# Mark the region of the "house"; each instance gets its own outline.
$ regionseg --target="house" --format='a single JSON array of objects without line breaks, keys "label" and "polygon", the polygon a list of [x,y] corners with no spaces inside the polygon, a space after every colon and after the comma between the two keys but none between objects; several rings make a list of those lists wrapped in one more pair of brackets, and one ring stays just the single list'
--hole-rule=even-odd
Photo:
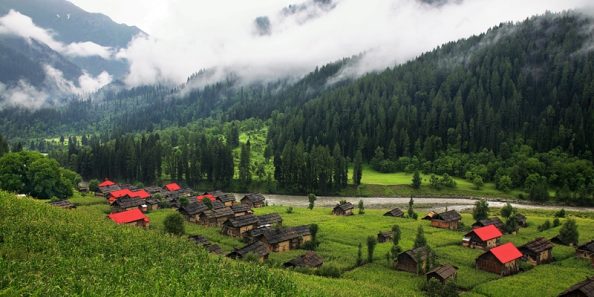
[{"label": "house", "polygon": [[133,198],[146,199],[152,197],[149,193],[144,190],[132,191],[130,189],[124,188],[126,189],[117,190],[109,193],[107,198],[109,203],[111,204],[112,203],[116,200],[120,198],[126,197]]},{"label": "house", "polygon": [[89,192],[89,183],[87,182],[82,181],[77,184],[78,190],[78,191],[82,193],[86,193]]},{"label": "house", "polygon": [[585,280],[581,282],[574,285],[565,291],[560,294],[559,297],[593,297],[594,295],[594,277],[590,277]]},{"label": "house", "polygon": [[212,192],[204,193],[204,196],[208,194],[214,196],[216,200],[218,200],[226,206],[231,206],[235,204],[236,203],[235,196],[232,194],[228,194],[223,192],[219,190]]},{"label": "house", "polygon": [[338,203],[333,209],[332,212],[335,215],[348,216],[353,215],[353,212],[354,206],[352,203],[348,202]]},{"label": "house", "polygon": [[104,187],[100,187],[98,192],[95,193],[95,196],[107,198],[108,194],[114,191],[120,190],[122,188],[118,185],[111,185],[113,186]]},{"label": "house", "polygon": [[234,259],[243,259],[250,254],[252,254],[257,257],[260,262],[264,262],[268,258],[269,250],[265,244],[259,241],[255,241],[239,249],[235,248],[231,253],[227,254],[227,257]]},{"label": "house", "polygon": [[212,244],[209,240],[204,237],[200,235],[196,235],[194,236],[190,236],[189,239],[194,242],[199,246],[204,247],[208,252],[216,254],[222,254],[223,252],[220,246],[216,244]]},{"label": "house", "polygon": [[499,229],[494,225],[486,225],[488,226],[476,228],[466,234],[465,235],[461,244],[466,247],[475,248],[489,249],[497,246],[497,242],[503,235]]},{"label": "house", "polygon": [[261,215],[257,217],[259,221],[259,226],[257,227],[271,227],[278,226],[282,225],[282,217],[277,213],[271,213],[269,214]]},{"label": "house", "polygon": [[312,240],[311,234],[308,225],[300,226],[281,229],[273,229],[265,230],[262,234],[257,237],[257,240],[261,241],[267,246],[269,250],[276,252],[281,252],[299,248],[303,244],[307,242]]},{"label": "house", "polygon": [[240,203],[248,206],[251,208],[259,208],[265,206],[265,198],[263,195],[256,193],[252,193],[245,195],[240,201]]},{"label": "house", "polygon": [[450,210],[436,215],[431,219],[431,226],[439,228],[454,230],[458,230],[460,219],[461,221],[461,216],[458,212],[454,210]]},{"label": "house", "polygon": [[172,183],[166,184],[164,187],[165,190],[170,192],[174,192],[178,191],[182,189],[181,186],[174,182]]},{"label": "house", "polygon": [[377,236],[377,241],[380,243],[382,243],[386,242],[391,241],[393,237],[393,233],[389,231],[384,232],[380,231]]},{"label": "house", "polygon": [[200,221],[203,225],[214,226],[220,227],[224,225],[222,224],[229,219],[234,217],[233,211],[228,207],[223,208],[207,210],[203,212],[199,215]]},{"label": "house", "polygon": [[50,203],[50,205],[58,207],[65,209],[75,209],[76,207],[76,205],[71,202],[67,200],[58,200],[60,201],[55,201]]},{"label": "house", "polygon": [[522,256],[522,253],[515,247],[513,243],[507,243],[491,249],[480,255],[475,262],[476,268],[489,272],[499,274],[504,276],[513,274],[519,272],[519,260]]},{"label": "house", "polygon": [[294,267],[300,267],[317,268],[323,265],[323,258],[314,252],[312,251],[307,251],[306,253],[291,260],[283,264],[283,267],[287,268]]},{"label": "house", "polygon": [[438,214],[434,211],[431,211],[429,212],[421,219],[426,220],[431,220]]},{"label": "house", "polygon": [[143,205],[145,204],[145,201],[141,199],[130,198],[128,197],[122,197],[124,198],[119,198],[114,201],[111,205],[112,212],[120,212],[129,210],[138,209]]},{"label": "house", "polygon": [[542,237],[540,237],[524,245],[519,247],[519,249],[523,254],[523,258],[533,265],[545,264],[553,261],[552,252],[553,244],[548,240]]},{"label": "house", "polygon": [[[212,209],[221,209],[226,207],[221,201],[217,200],[216,200],[212,202],[211,203]],[[228,206],[227,208],[229,208]]]},{"label": "house", "polygon": [[135,209],[129,210],[108,215],[108,218],[118,224],[123,224],[140,226],[145,228],[149,226],[150,221],[140,209],[136,208]]},{"label": "house", "polygon": [[106,178],[103,182],[99,183],[98,186],[99,188],[103,188],[110,187],[116,185],[115,183]]},{"label": "house", "polygon": [[151,187],[146,187],[143,189],[149,193],[149,194],[153,195],[158,194],[162,195],[162,194],[165,190],[163,188],[156,186],[149,186]]},{"label": "house", "polygon": [[591,240],[591,241],[585,244],[578,246],[576,250],[576,255],[578,258],[589,259],[594,259],[594,240]]},{"label": "house", "polygon": [[194,223],[200,223],[200,215],[205,212],[209,210],[207,206],[202,203],[197,202],[193,202],[179,208],[178,210],[186,219],[187,220]]},{"label": "house", "polygon": [[231,206],[232,211],[234,212],[234,216],[237,217],[250,214],[254,214],[253,213],[250,208],[246,205],[236,204],[238,205],[235,205]]},{"label": "house", "polygon": [[528,227],[527,218],[527,217],[522,214],[518,213],[516,215],[516,219],[519,226],[522,227]]},{"label": "house", "polygon": [[400,208],[395,208],[385,213],[384,216],[400,217],[404,217],[404,214]]},{"label": "house", "polygon": [[148,210],[155,210],[159,209],[160,199],[150,198],[145,200],[145,204],[147,205]]},{"label": "house", "polygon": [[441,283],[445,283],[447,281],[455,281],[457,274],[457,270],[458,268],[449,264],[444,264],[446,265],[441,265],[434,268],[425,274],[428,281],[432,278],[434,278],[441,282]]},{"label": "house", "polygon": [[258,227],[259,221],[257,217],[252,215],[243,215],[245,216],[234,217],[230,218],[223,223],[222,233],[226,235],[231,236],[240,237],[245,235],[249,231],[254,229]]},{"label": "house", "polygon": [[399,270],[417,274],[418,273],[426,273],[426,264],[430,254],[429,250],[425,247],[418,247],[418,248],[406,251],[399,254],[396,260],[396,269]]},{"label": "house", "polygon": [[489,225],[493,225],[502,232],[504,232],[504,224],[499,217],[493,217],[487,219],[479,220],[472,225],[473,228],[484,227]]},{"label": "house", "polygon": [[200,202],[203,202],[203,199],[207,199],[211,201],[212,202],[214,202],[216,199],[213,195],[209,194],[206,194],[202,195],[196,196],[196,200]]}]

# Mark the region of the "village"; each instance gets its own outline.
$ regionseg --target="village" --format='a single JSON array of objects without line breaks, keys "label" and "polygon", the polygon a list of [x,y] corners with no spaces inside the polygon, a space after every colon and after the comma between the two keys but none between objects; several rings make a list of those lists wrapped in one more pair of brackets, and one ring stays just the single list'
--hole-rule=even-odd
[{"label": "village", "polygon": [[[233,259],[244,259],[262,263],[268,261],[271,254],[286,254],[281,267],[314,271],[324,266],[325,259],[315,251],[321,240],[317,235],[319,226],[315,221],[305,225],[287,226],[278,212],[269,212],[257,215],[254,210],[268,207],[265,196],[255,193],[245,194],[238,202],[233,194],[216,191],[197,193],[174,182],[159,187],[155,186],[140,188],[125,184],[118,184],[107,179],[99,184],[98,191],[91,194],[105,199],[105,203],[109,205],[110,213],[107,218],[118,224],[149,228],[151,221],[147,214],[165,208],[172,208],[190,223],[211,230],[216,228],[221,236],[236,239],[239,244],[226,253],[223,248],[209,239],[207,235],[191,235],[187,238],[211,253]],[[555,262],[555,249],[574,249],[576,259],[587,260],[594,268],[594,239],[577,246],[565,243],[556,236],[551,238],[535,237],[517,245],[512,242],[504,242],[502,238],[508,231],[500,217],[490,217],[476,221],[466,228],[462,222],[463,216],[455,210],[440,211],[430,211],[419,219],[429,221],[428,228],[459,234],[459,246],[475,255],[473,269],[500,277],[511,276],[540,265],[544,265]],[[455,262],[449,263],[448,258],[442,256],[436,261],[435,252],[428,246],[419,246],[404,251],[400,250],[389,259],[392,269],[420,276],[427,280],[434,279],[444,285],[449,282],[460,282],[459,269]],[[559,296],[591,296],[594,285],[594,278],[589,278],[569,288]],[[342,200],[327,215],[333,217],[355,217],[356,205]],[[376,234],[367,234],[375,237],[378,244],[393,242],[397,247],[401,231],[381,230]],[[394,208],[384,213],[382,217],[393,217],[396,223],[410,220],[408,213],[399,208]],[[517,226],[511,233],[516,234],[529,225],[526,216],[519,213],[513,213]],[[75,208],[74,203],[64,200],[51,202],[53,206],[64,208]],[[89,190],[82,186],[82,193]]]}]

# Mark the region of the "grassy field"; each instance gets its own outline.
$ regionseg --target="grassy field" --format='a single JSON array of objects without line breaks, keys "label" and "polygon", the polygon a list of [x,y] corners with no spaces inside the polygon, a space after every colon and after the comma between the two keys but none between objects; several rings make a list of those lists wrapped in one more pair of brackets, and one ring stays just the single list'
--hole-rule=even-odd
[{"label": "grassy field", "polygon": [[[340,278],[336,279],[294,272],[290,274],[290,279],[296,283],[300,293],[310,296],[423,296],[419,288],[424,281],[424,277],[394,270],[386,260],[385,255],[391,247],[391,243],[378,244],[374,256],[374,262],[356,268],[357,245],[362,242],[364,258],[366,254],[365,240],[369,236],[375,236],[380,230],[387,231],[395,224],[399,225],[403,233],[400,245],[404,250],[412,247],[417,228],[422,225],[429,244],[436,252],[439,263],[448,263],[459,267],[457,284],[464,296],[554,296],[571,285],[594,273],[594,269],[587,262],[575,259],[573,247],[555,246],[553,251],[556,261],[552,264],[540,266],[513,276],[502,278],[497,275],[474,269],[474,260],[482,251],[459,246],[464,232],[432,228],[429,221],[387,217],[382,216],[385,210],[368,209],[365,214],[346,217],[333,216],[329,208],[315,208],[311,210],[303,208],[294,208],[293,213],[286,213],[286,206],[270,206],[254,210],[257,215],[276,212],[282,215],[284,226],[292,226],[315,223],[319,225],[318,239],[321,243],[317,251],[325,260],[325,266],[335,266],[343,273]],[[553,228],[542,232],[537,231],[537,227],[547,219],[552,220],[552,213],[547,211],[525,211],[529,221],[529,227],[521,229],[517,235],[505,235],[501,242],[512,242],[519,246],[539,236],[550,238],[557,234],[560,227]],[[186,222],[185,226],[187,235],[202,235],[221,246],[226,253],[236,247],[244,246],[240,240],[222,235],[219,228],[207,227]],[[579,226],[580,242],[586,242],[594,237],[594,218],[592,214],[570,213],[571,217],[575,218]],[[163,220],[167,215],[176,212],[170,208],[148,213],[151,220],[150,232],[160,235],[163,231]],[[267,264],[274,272],[281,264],[303,253],[302,249],[281,253],[272,253]],[[109,209],[106,205],[88,203],[80,206],[75,211],[93,215],[102,220]],[[470,213],[462,213],[464,225],[469,226],[474,222]],[[539,284],[547,283],[546,289],[539,289]],[[498,210],[492,209],[492,215],[497,215]],[[77,203],[84,198],[76,198]]]}]

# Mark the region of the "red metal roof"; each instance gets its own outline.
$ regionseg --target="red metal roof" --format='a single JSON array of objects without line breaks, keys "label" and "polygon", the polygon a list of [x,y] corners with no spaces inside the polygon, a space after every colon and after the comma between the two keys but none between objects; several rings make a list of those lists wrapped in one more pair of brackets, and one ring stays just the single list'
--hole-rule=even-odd
[{"label": "red metal roof", "polygon": [[141,220],[144,220],[145,222],[149,222],[149,218],[144,215],[140,209],[132,209],[134,210],[130,210],[117,213],[113,213],[107,216],[111,219],[111,220],[118,224],[122,224],[129,223]]},{"label": "red metal roof", "polygon": [[212,201],[214,201],[217,199],[211,194],[204,194],[206,195],[201,195],[196,197],[196,198],[198,201],[202,201],[205,198],[207,198]]},{"label": "red metal roof", "polygon": [[507,263],[522,257],[522,253],[515,247],[513,243],[510,242],[496,247],[488,251],[489,252],[493,254],[501,263]]},{"label": "red metal roof", "polygon": [[141,190],[133,192],[128,189],[123,189],[115,191],[114,191],[109,194],[109,202],[111,203],[120,198],[127,196],[131,198],[135,198],[146,199],[150,197],[150,194],[144,190]]},{"label": "red metal roof", "polygon": [[470,232],[473,232],[483,241],[491,240],[492,239],[501,237],[502,235],[501,231],[496,227],[493,225],[487,225],[487,226],[474,229]]},{"label": "red metal roof", "polygon": [[170,183],[166,185],[165,186],[166,190],[169,191],[174,192],[172,191],[177,191],[181,190],[181,187],[176,183]]},{"label": "red metal roof", "polygon": [[107,187],[115,185],[115,183],[107,179],[106,179],[97,186],[102,187]]}]

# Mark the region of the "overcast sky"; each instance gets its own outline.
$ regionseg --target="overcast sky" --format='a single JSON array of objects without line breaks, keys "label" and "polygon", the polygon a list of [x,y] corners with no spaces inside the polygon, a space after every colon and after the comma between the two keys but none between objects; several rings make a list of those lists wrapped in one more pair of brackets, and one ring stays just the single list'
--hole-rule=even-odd
[{"label": "overcast sky", "polygon": [[[70,0],[87,11],[104,13],[118,22],[135,25],[150,34],[150,38],[140,38],[133,41],[127,49],[121,51],[116,57],[128,59],[131,63],[130,75],[125,80],[130,85],[160,82],[183,83],[190,74],[202,69],[216,67],[230,69],[246,78],[267,79],[293,74],[302,75],[319,65],[364,52],[369,53],[360,71],[381,69],[410,59],[443,43],[483,32],[489,28],[502,22],[522,20],[532,15],[584,7],[592,0],[455,0],[438,7],[425,4],[415,0],[334,0],[332,5],[320,5],[311,0],[168,0]],[[259,31],[255,24],[255,18],[266,16],[270,26],[268,31]],[[305,4],[304,8],[291,15],[283,14],[283,9],[291,4]]]}]

